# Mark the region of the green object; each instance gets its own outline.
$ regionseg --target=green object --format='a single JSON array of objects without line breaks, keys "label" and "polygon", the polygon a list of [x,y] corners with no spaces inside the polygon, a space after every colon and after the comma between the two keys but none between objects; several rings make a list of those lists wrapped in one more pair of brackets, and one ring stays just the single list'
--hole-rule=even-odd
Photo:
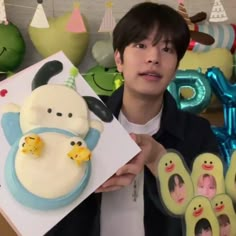
[{"label": "green object", "polygon": [[90,86],[98,96],[110,96],[119,86],[123,84],[123,78],[121,74],[117,71],[116,67],[109,68],[105,68],[101,66],[97,65],[98,66],[93,67],[87,71],[87,72],[84,76],[85,79]]},{"label": "green object", "polygon": [[25,43],[23,38],[20,32],[16,26],[14,24],[10,23],[6,24],[2,23],[2,25],[0,22],[0,71],[6,72],[10,71],[14,71],[22,62],[25,54]]},{"label": "green object", "polygon": [[67,24],[72,13],[66,13],[65,15],[55,18],[50,19],[48,20],[50,28],[38,28],[30,26],[29,27],[28,31],[33,44],[40,55],[41,55],[45,58],[54,54],[62,50],[64,53],[70,60],[75,66],[79,65],[85,54],[88,46],[89,36],[88,32],[80,33],[74,33],[66,31],[66,24]]}]

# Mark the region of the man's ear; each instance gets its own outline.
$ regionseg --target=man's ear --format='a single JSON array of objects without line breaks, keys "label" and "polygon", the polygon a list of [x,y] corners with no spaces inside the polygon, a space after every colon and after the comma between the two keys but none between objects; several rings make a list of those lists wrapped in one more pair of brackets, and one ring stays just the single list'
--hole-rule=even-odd
[{"label": "man's ear", "polygon": [[114,57],[117,68],[118,71],[121,72],[122,72],[123,68],[122,65],[123,65],[120,53],[117,49],[114,53]]}]

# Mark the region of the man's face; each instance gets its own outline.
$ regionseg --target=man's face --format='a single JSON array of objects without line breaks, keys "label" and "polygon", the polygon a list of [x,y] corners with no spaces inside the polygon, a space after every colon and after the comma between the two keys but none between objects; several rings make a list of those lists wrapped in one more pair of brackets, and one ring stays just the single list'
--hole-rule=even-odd
[{"label": "man's face", "polygon": [[125,88],[140,95],[159,96],[163,94],[172,79],[174,78],[177,66],[177,56],[176,51],[171,41],[169,41],[162,39],[155,45],[153,45],[154,37],[156,35],[154,31],[145,39],[140,42],[136,43],[132,43],[126,47],[124,51],[123,60],[122,59],[120,53],[116,51],[115,54],[115,59],[118,71],[123,73],[125,84]]},{"label": "man's face", "polygon": [[180,182],[179,178],[176,175],[174,178],[174,190],[170,193],[172,198],[177,204],[181,204],[185,202],[186,194],[186,188],[184,183]]}]

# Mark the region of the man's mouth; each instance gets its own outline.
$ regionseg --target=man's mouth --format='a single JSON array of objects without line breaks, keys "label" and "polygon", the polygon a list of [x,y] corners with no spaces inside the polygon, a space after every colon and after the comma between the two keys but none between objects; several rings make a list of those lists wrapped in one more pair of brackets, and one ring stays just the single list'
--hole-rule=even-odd
[{"label": "man's mouth", "polygon": [[159,73],[150,71],[150,73],[148,70],[147,72],[143,72],[139,73],[139,75],[149,80],[158,80],[162,79],[163,76]]},{"label": "man's mouth", "polygon": [[180,204],[183,203],[184,199],[185,198],[181,198],[179,199],[178,200],[179,205]]}]

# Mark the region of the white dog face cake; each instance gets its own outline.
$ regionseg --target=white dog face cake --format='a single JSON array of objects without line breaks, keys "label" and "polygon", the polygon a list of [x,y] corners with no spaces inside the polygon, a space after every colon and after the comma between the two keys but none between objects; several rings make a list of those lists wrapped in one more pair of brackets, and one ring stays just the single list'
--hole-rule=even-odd
[{"label": "white dog face cake", "polygon": [[[98,143],[103,127],[103,123],[99,120],[90,120],[89,113],[89,109],[94,105],[97,110],[104,111],[104,104],[97,99],[89,97],[89,102],[75,91],[75,85],[74,80],[78,73],[78,69],[72,68],[69,79],[65,85],[48,84],[44,85],[41,80],[39,86],[35,86],[38,82],[34,79],[34,89],[30,95],[26,98],[21,107],[11,104],[6,105],[2,118],[2,126],[5,136],[11,147],[10,151],[7,158],[5,169],[5,176],[8,188],[17,201],[29,207],[43,210],[54,209],[68,204],[78,197],[87,185],[91,171],[91,165],[92,151]],[[35,77],[47,82],[50,77],[58,73],[62,70],[62,64],[58,61],[51,61],[43,65],[38,72]],[[107,114],[105,121],[112,120],[112,115],[107,111],[102,115]],[[45,77],[45,70],[48,77]],[[102,109],[97,109],[99,105]]]}]

